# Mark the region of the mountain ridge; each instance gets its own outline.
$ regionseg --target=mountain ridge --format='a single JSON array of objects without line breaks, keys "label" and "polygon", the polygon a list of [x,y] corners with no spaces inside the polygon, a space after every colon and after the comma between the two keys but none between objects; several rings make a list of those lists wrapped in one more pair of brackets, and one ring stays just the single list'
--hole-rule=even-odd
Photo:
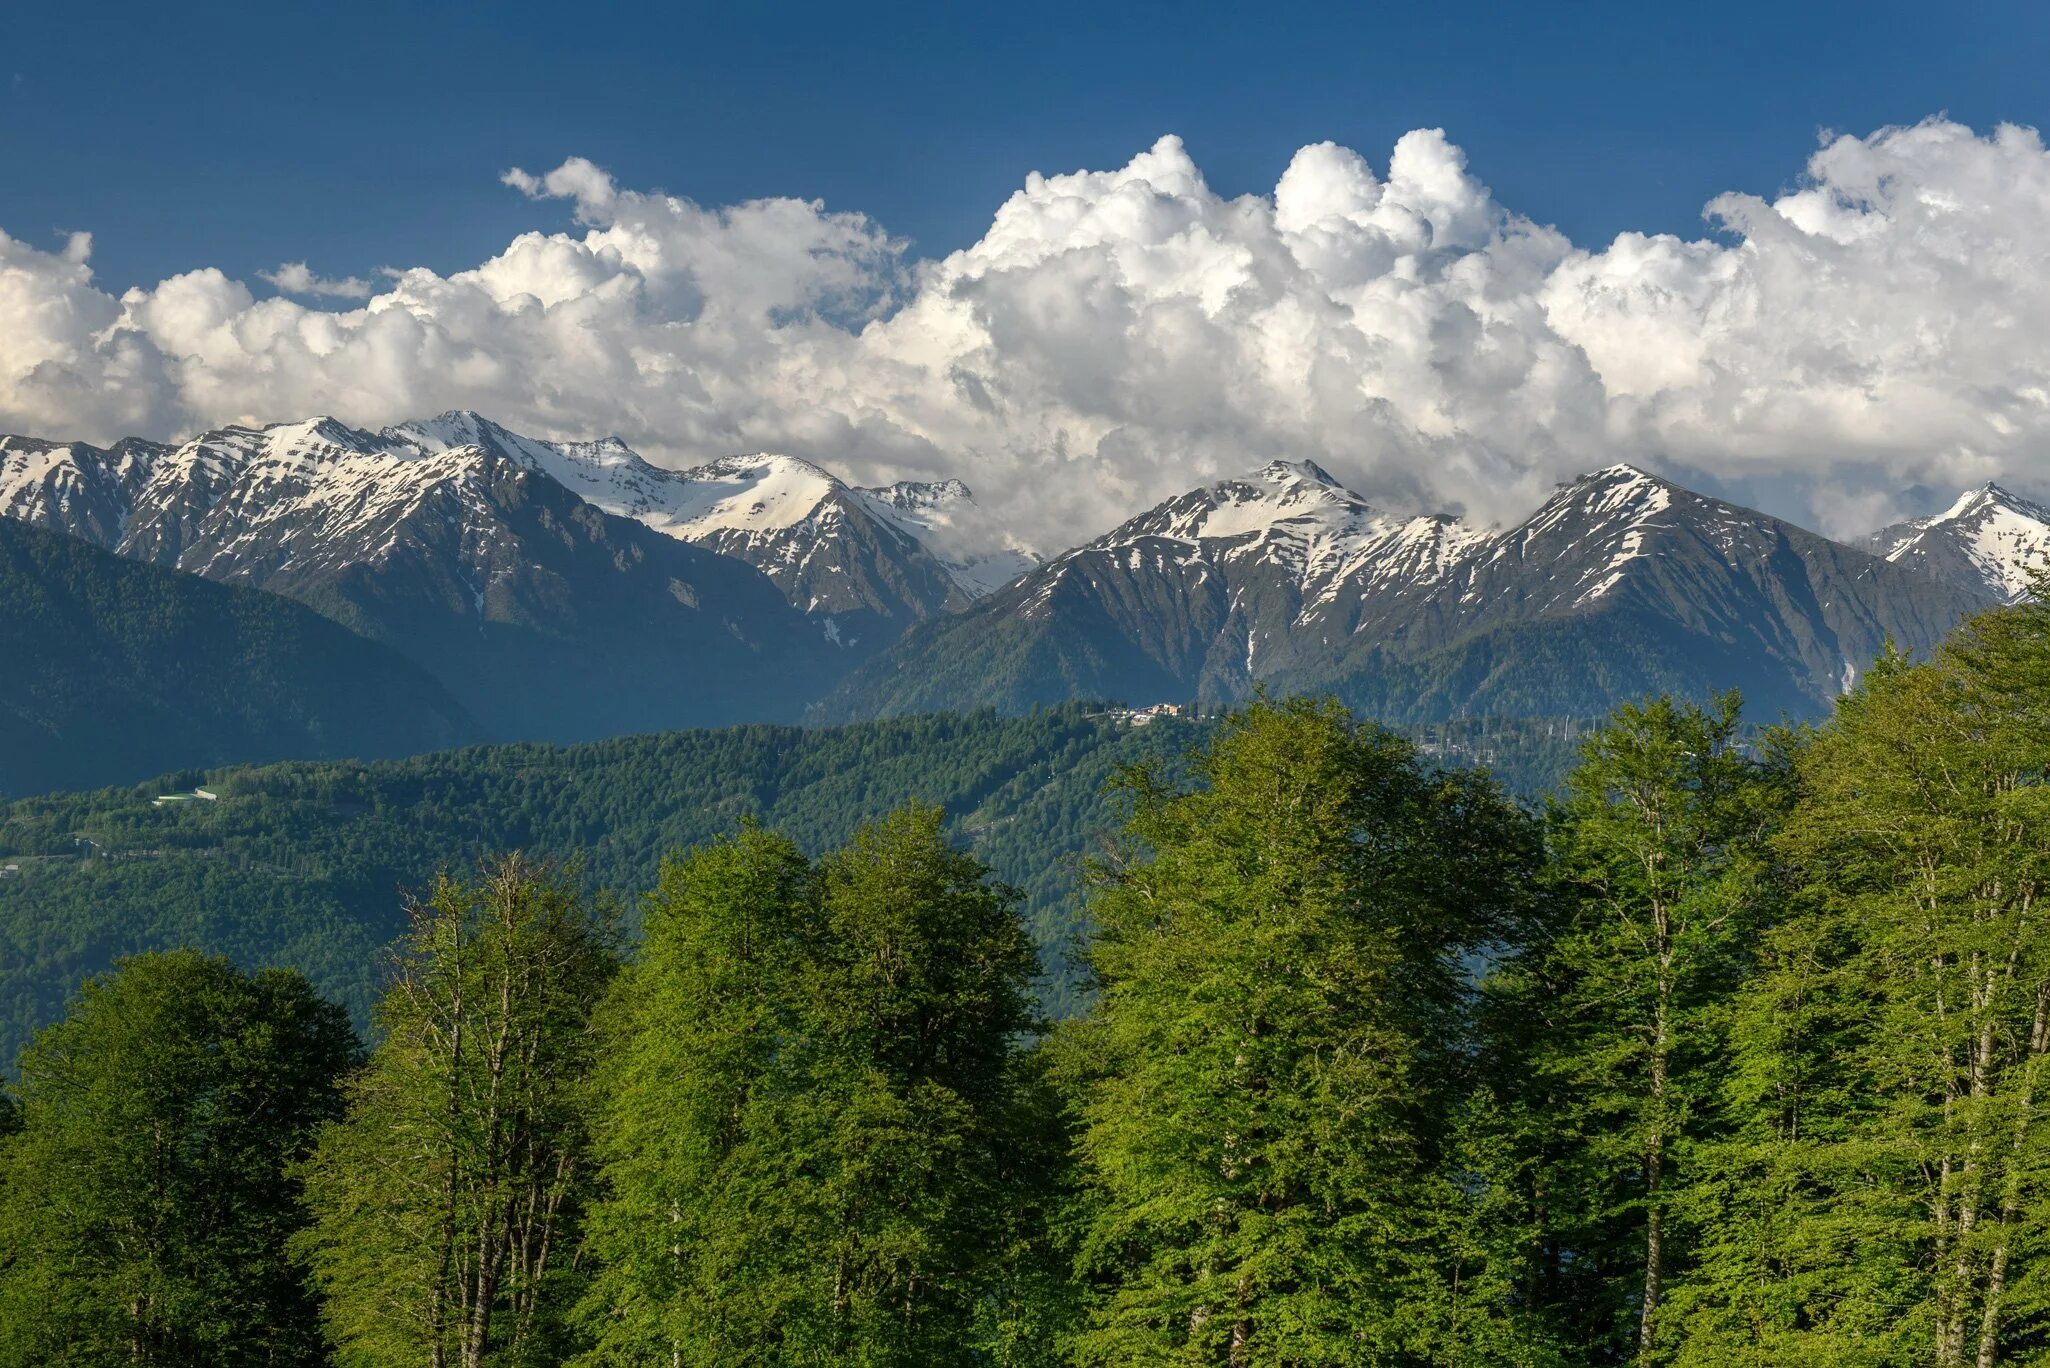
[{"label": "mountain ridge", "polygon": [[424,665],[495,736],[571,740],[626,731],[794,716],[834,672],[836,648],[753,568],[601,509],[538,468],[534,454],[477,445],[407,446],[324,417],[258,428],[231,424],[172,447],[136,445],[119,452],[12,441],[0,446],[0,512],[78,534],[130,559],[292,598]]},{"label": "mountain ridge", "polygon": [[417,664],[288,599],[119,558],[75,537],[0,517],[0,685],[0,796],[132,782],[168,771],[241,761],[394,757],[483,739],[480,724]]},{"label": "mountain ridge", "polygon": [[810,714],[821,721],[975,705],[1038,707],[1060,694],[1231,703],[1259,688],[1332,693],[1393,720],[1418,723],[1475,712],[1543,714],[1598,710],[1622,698],[1667,688],[1694,694],[1737,683],[1764,712],[1814,713],[1874,657],[1887,637],[1922,651],[1991,598],[1844,546],[1770,516],[1694,493],[1630,464],[1612,465],[1568,482],[1520,524],[1483,534],[1449,519],[1387,516],[1313,466],[1270,463],[1239,479],[1217,481],[1154,506],[1096,541],[1058,557],[953,619],[923,626],[848,677]]},{"label": "mountain ridge", "polygon": [[1942,513],[1897,523],[1869,535],[1863,545],[1894,564],[1908,564],[1952,583],[1983,588],[2004,602],[2015,602],[2031,589],[2035,574],[2050,564],[2050,508],[2009,492],[1993,481],[1963,493]]},{"label": "mountain ridge", "polygon": [[[652,466],[617,437],[562,443],[524,437],[476,413],[458,410],[372,432],[328,418],[216,429],[174,446],[129,440],[109,448],[0,438],[0,514],[74,533],[132,557],[291,596],[423,662],[497,734],[568,740],[612,731],[750,720],[843,720],[931,709],[1028,709],[1079,697],[1231,703],[1260,688],[1328,692],[1405,724],[1463,716],[1591,713],[1646,691],[1742,685],[1759,710],[1811,714],[1857,676],[1887,638],[1925,651],[1967,612],[2013,597],[2016,565],[2050,544],[2050,514],[1992,489],[1863,550],[1617,463],[1569,481],[1515,526],[1482,530],[1449,515],[1385,512],[1311,461],[1270,460],[1163,500],[1083,544],[1038,561],[955,479],[861,488],[804,459],[759,451],[676,471]],[[1950,555],[1984,505],[2007,531]]]}]

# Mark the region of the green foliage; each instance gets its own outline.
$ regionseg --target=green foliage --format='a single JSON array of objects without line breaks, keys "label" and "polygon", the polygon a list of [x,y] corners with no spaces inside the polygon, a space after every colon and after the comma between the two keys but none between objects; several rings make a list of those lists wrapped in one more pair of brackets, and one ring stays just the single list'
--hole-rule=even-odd
[{"label": "green foliage", "polygon": [[[1578,741],[1581,761],[1541,822],[1482,775],[1428,764],[1583,729],[1563,722],[1436,727],[1418,746],[1324,701],[1262,702],[1216,725],[1121,729],[1075,708],[1023,718],[924,718],[815,732],[769,728],[454,753],[383,766],[285,766],[212,775],[221,803],[152,810],[117,792],[20,802],[4,810],[0,838],[25,870],[1,885],[0,987],[18,1014],[45,1011],[36,967],[83,964],[137,941],[196,939],[257,959],[287,951],[331,982],[367,985],[392,882],[476,856],[479,841],[589,858],[577,876],[516,857],[416,904],[377,1023],[384,1043],[338,1095],[354,1040],[300,978],[183,953],[134,959],[24,1053],[19,1108],[0,1095],[0,1363],[319,1361],[305,1259],[342,1361],[361,1364],[922,1363],[1990,1368],[2050,1361],[2050,1139],[2040,1118],[2050,1037],[2050,605],[1982,616],[1927,665],[1889,656],[1813,731],[1746,733],[1735,701],[1628,705]],[[1095,847],[1088,980],[1041,997],[1089,1008],[1039,1041],[1033,975],[1080,935],[1072,855]],[[586,891],[646,882],[641,955],[617,974],[611,928]]]},{"label": "green foliage", "polygon": [[1095,1013],[1065,1029],[1060,1051],[1081,1121],[1078,1266],[1092,1289],[1089,1324],[1073,1341],[1080,1362],[1380,1363],[1457,1357],[1457,1294],[1441,1240],[1461,1198],[1442,1170],[1445,1119],[1459,1090],[1465,1000],[1463,959],[1505,930],[1535,847],[1525,819],[1482,777],[1423,770],[1407,744],[1327,704],[1258,705],[1234,717],[1196,765],[1201,784],[1187,792],[1144,770],[1133,773],[1135,846],[1110,864],[1092,909],[1100,930],[1092,958],[1102,996]]},{"label": "green foliage", "polygon": [[411,909],[411,928],[377,1018],[383,1041],[348,1088],[348,1115],[325,1126],[301,1173],[315,1223],[297,1241],[324,1295],[323,1318],[343,1364],[550,1365],[564,1359],[563,1311],[576,1296],[578,1225],[590,1178],[580,1083],[592,1065],[589,1014],[617,966],[608,929],[562,872],[511,857],[488,867],[474,884],[444,880]]},{"label": "green foliage", "polygon": [[1725,694],[1712,709],[1660,699],[1618,709],[1610,725],[1590,739],[1554,821],[1554,876],[1564,884],[1565,921],[1528,966],[1550,1007],[1529,1063],[1551,1092],[1547,1122],[1570,1148],[1552,1176],[1555,1218],[1577,1256],[1565,1296],[1588,1343],[1608,1343],[1611,1356],[1652,1353],[1660,1303],[1688,1251],[1672,1217],[1691,1143],[1710,1131],[1720,1039],[1715,1009],[1744,973],[1759,909],[1756,852],[1773,819],[1775,789],[1760,764],[1738,751],[1738,698]]},{"label": "green foliage", "polygon": [[851,845],[813,866],[789,840],[753,829],[669,867],[648,916],[646,956],[621,979],[606,1013],[596,1096],[606,1194],[593,1215],[591,1249],[603,1266],[585,1306],[599,1362],[918,1364],[1018,1359],[990,1308],[1009,1291],[1011,1213],[1025,1187],[1011,1142],[1028,1099],[1019,1054],[1034,958],[1009,889],[989,883],[985,864],[947,844],[938,809],[909,807],[858,831]]},{"label": "green foliage", "polygon": [[[1087,931],[1079,900],[1082,864],[1121,819],[1127,797],[1106,787],[1121,767],[1145,761],[1173,767],[1209,725],[1169,719],[1131,729],[1076,704],[1020,718],[984,714],[911,718],[822,730],[759,726],[630,737],[578,746],[493,745],[370,764],[310,762],[177,773],[147,787],[54,795],[0,804],[0,864],[20,864],[18,877],[0,876],[0,1073],[31,1029],[58,1016],[71,989],[123,953],[190,944],[246,964],[293,963],[366,1025],[378,992],[378,953],[404,929],[398,892],[508,849],[580,864],[590,886],[630,894],[653,887],[666,853],[710,842],[754,817],[816,854],[845,842],[860,825],[914,800],[942,806],[951,831],[1023,893],[1022,909],[1043,958],[1038,1000],[1051,1016],[1069,1016],[1084,1005],[1077,959]],[[1585,724],[1558,719],[1467,720],[1418,730],[1420,745],[1448,765],[1489,765],[1517,792],[1538,793],[1555,781]],[[221,801],[152,805],[153,797],[204,783]]]},{"label": "green foliage", "polygon": [[1686,1363],[1979,1364],[2038,1361],[2050,1348],[2050,1185],[2050,1142],[2037,1116],[2050,1030],[2050,946],[2041,933],[2041,899],[2050,875],[2050,717],[2041,688],[2050,675],[2050,609],[2038,602],[1975,620],[1932,665],[1885,661],[1803,750],[1796,767],[1797,801],[1778,846],[1791,871],[1789,905],[1761,948],[1760,971],[1734,1003],[1736,1059],[1726,1087],[1735,1127],[1704,1197],[1715,1240],[1690,1306],[1678,1357]]},{"label": "green foliage", "polygon": [[992,1260],[1006,1193],[997,1181],[1015,1084],[1014,1052],[1031,1019],[1026,990],[1034,967],[1031,945],[1013,910],[1015,893],[987,881],[987,865],[945,844],[937,809],[908,807],[865,829],[821,864],[822,939],[807,970],[805,1028],[814,1043],[805,1064],[806,1093],[793,1109],[794,1161],[819,1164],[823,1179],[812,1198],[820,1210],[818,1281],[832,1288],[818,1349],[843,1362],[919,1364],[962,1356],[979,1294],[977,1271]]},{"label": "green foliage", "polygon": [[605,1195],[592,1212],[590,1246],[599,1268],[585,1302],[596,1363],[739,1363],[773,1350],[801,1298],[786,1273],[789,1232],[762,1218],[765,1200],[782,1206],[775,1156],[785,1141],[778,1115],[797,1086],[789,1050],[799,1038],[804,1005],[801,975],[817,901],[817,876],[808,859],[787,838],[752,827],[733,840],[714,843],[668,863],[646,909],[641,955],[620,976],[598,1020],[597,1070],[589,1092]]},{"label": "green foliage", "polygon": [[[399,893],[508,849],[580,864],[587,886],[631,894],[654,886],[665,854],[707,843],[756,817],[816,854],[846,842],[858,827],[911,800],[941,805],[951,830],[1024,894],[1023,910],[1048,970],[1040,1000],[1055,1014],[1078,1009],[1070,958],[1082,932],[1077,894],[1082,858],[1117,820],[1119,799],[1104,788],[1119,766],[1147,758],[1171,763],[1200,731],[1172,720],[1133,730],[1073,707],[1022,718],[926,717],[824,730],[761,726],[632,737],[578,746],[490,746],[371,764],[304,763],[181,774],[158,786],[21,800],[0,806],[0,864],[19,863],[19,877],[0,877],[0,1068],[32,1028],[57,1016],[75,985],[123,953],[192,944],[245,964],[292,963],[368,1024],[382,949],[405,930]],[[152,806],[153,795],[205,782],[221,801]]]},{"label": "green foliage", "polygon": [[1728,694],[1710,708],[1659,699],[1619,708],[1608,726],[1590,737],[1551,820],[1552,923],[1502,966],[1488,992],[1495,1066],[1486,1105],[1497,1109],[1493,1143],[1499,1199],[1514,1193],[1527,1222],[1542,1207],[1542,1229],[1528,1229],[1520,1277],[1528,1304],[1546,1308],[1561,1342],[1580,1345],[1595,1363],[1649,1357],[1668,1285],[1688,1259],[1688,1231],[1674,1219],[1693,1145],[1712,1131],[1722,1041],[1716,1013],[1743,976],[1760,909],[1758,849],[1777,811],[1771,771],[1738,747],[1739,700]]},{"label": "green foliage", "polygon": [[318,1125],[339,1112],[338,1078],[357,1059],[357,1044],[341,1009],[316,997],[297,973],[269,969],[247,977],[222,960],[173,951],[125,960],[113,975],[91,981],[67,1018],[41,1031],[23,1056],[20,1129],[0,1141],[0,1364],[261,1365],[320,1361],[314,1299],[285,1244],[306,1218],[291,1170]]}]

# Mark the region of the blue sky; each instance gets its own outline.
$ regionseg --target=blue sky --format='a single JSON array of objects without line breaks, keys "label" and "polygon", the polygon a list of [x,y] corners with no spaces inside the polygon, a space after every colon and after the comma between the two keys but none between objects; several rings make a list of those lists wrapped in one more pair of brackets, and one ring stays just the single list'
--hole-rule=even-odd
[{"label": "blue sky", "polygon": [[2024,4],[1122,5],[485,4],[164,5],[102,0],[89,5],[17,4],[0,13],[0,229],[47,249],[67,230],[91,230],[97,279],[115,290],[207,262],[243,279],[288,258],[338,276],[396,263],[452,270],[476,262],[528,227],[562,225],[497,183],[501,170],[588,156],[630,186],[665,189],[710,204],[789,194],[866,212],[927,255],[971,243],[1026,173],[1119,165],[1163,132],[1181,133],[1213,186],[1226,194],[1269,189],[1297,146],[1328,137],[1377,157],[1406,129],[1442,125],[1500,201],[1589,245],[1627,228],[1700,234],[1703,202],[1730,188],[1768,195],[1788,182],[1825,128],[1858,133],[1943,112],[1972,127],[2050,118],[2050,7]]},{"label": "blue sky", "polygon": [[458,4],[0,5],[0,431],[105,440],[330,414],[371,427],[466,406],[541,437],[622,436],[667,465],[765,449],[804,456],[864,483],[958,475],[1048,546],[1194,484],[1281,458],[1314,460],[1389,509],[1520,517],[1562,477],[1625,459],[1847,536],[1995,480],[2050,498],[2050,146],[2050,6],[2017,4],[1156,5]]}]

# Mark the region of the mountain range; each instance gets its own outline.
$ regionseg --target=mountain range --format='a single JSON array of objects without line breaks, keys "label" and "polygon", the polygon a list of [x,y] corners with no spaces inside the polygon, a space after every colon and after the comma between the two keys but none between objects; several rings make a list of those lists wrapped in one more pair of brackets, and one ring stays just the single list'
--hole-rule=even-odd
[{"label": "mountain range", "polygon": [[0,437],[0,514],[151,565],[295,600],[423,669],[487,738],[559,740],[748,720],[845,720],[935,709],[1021,710],[1076,698],[1227,703],[1261,689],[1329,692],[1396,723],[1490,716],[1586,715],[1654,689],[1694,694],[1737,685],[1759,716],[1817,714],[1891,640],[1910,651],[1928,650],[1966,613],[2017,597],[2050,544],[2050,512],[1991,485],[1853,547],[1619,464],[1566,483],[1526,520],[1503,530],[1380,510],[1311,463],[1274,462],[1171,498],[1085,544],[1043,559],[955,480],[860,488],[796,457],[756,452],[677,472],[652,465],[617,438],[560,443],[521,436],[476,413],[453,412],[372,432],[325,418],[265,427],[227,426],[172,445],[128,439],[108,447]]},{"label": "mountain range", "polygon": [[1007,551],[977,544],[973,501],[962,486],[854,490],[802,461],[763,455],[680,473],[654,468],[616,440],[556,444],[520,437],[474,414],[454,413],[373,433],[324,418],[263,428],[226,427],[173,446],[128,440],[107,448],[0,437],[0,514],[82,538],[127,558],[290,597],[417,661],[496,737],[560,740],[739,720],[792,719],[845,669],[853,651],[876,649],[914,619],[963,605]]},{"label": "mountain range", "polygon": [[1245,478],[1219,482],[1175,498],[1052,560],[960,615],[926,624],[851,675],[819,709],[838,719],[992,703],[1018,709],[1075,696],[1229,702],[1262,685],[1278,692],[1328,692],[1389,721],[1418,722],[1475,714],[1532,715],[1601,711],[1617,700],[1664,689],[1691,695],[1738,686],[1759,714],[1816,714],[1891,640],[1907,650],[1927,650],[1966,614],[1995,600],[1991,589],[1945,579],[1683,488],[1625,464],[1565,484],[1524,522],[1484,534],[1445,517],[1393,517],[1377,510],[1312,464],[1273,463]]}]

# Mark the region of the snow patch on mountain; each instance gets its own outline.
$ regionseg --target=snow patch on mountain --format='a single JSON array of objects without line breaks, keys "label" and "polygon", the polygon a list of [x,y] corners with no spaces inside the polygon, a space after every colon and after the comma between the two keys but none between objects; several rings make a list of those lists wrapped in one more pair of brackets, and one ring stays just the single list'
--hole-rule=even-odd
[{"label": "snow patch on mountain", "polygon": [[1942,513],[1893,525],[1872,535],[1867,547],[1893,563],[1915,566],[1939,577],[1984,589],[2003,602],[2016,602],[2030,590],[2035,572],[2050,563],[2050,509],[1990,483],[1964,493]]},{"label": "snow patch on mountain", "polygon": [[[1039,563],[958,481],[909,482],[880,489],[855,489],[807,460],[770,453],[733,456],[684,472],[655,467],[615,436],[580,442],[547,441],[515,433],[479,414],[458,410],[368,433],[324,416],[262,427],[228,426],[167,448],[130,440],[110,449],[0,437],[0,514],[70,532],[144,558],[174,565],[224,500],[246,524],[229,540],[249,546],[256,528],[300,509],[318,514],[306,524],[343,539],[405,515],[432,486],[467,473],[479,460],[500,460],[552,480],[606,513],[634,519],[659,532],[729,553],[749,549],[775,564],[802,564],[821,553],[821,540],[834,537],[851,511],[869,515],[913,555],[922,549],[956,588],[955,601],[981,597]],[[313,552],[302,531],[295,555]],[[211,560],[228,553],[218,537]]]},{"label": "snow patch on mountain", "polygon": [[663,531],[690,540],[705,540],[716,532],[767,533],[784,531],[815,519],[830,496],[848,487],[820,468],[798,458],[766,453],[724,458],[677,474],[677,497]]},{"label": "snow patch on mountain", "polygon": [[[616,437],[581,443],[557,443],[519,436],[474,413],[459,411],[385,430],[386,439],[423,448],[476,444],[550,476],[599,508],[685,540],[732,547],[736,538],[760,549],[796,529],[829,536],[851,502],[913,540],[936,558],[968,597],[981,597],[1037,564],[1040,557],[1014,539],[959,481],[906,482],[879,489],[853,488],[819,466],[800,458],[769,452],[729,456],[682,472],[652,466]],[[803,558],[809,550],[792,544],[773,547],[774,556]]]},{"label": "snow patch on mountain", "polygon": [[59,443],[0,435],[0,515],[51,530],[77,534],[100,543],[117,541],[128,521],[136,492],[146,481],[166,448],[130,438],[108,451],[78,443]]},{"label": "snow patch on mountain", "polygon": [[1286,571],[1303,594],[1306,613],[1342,594],[1362,591],[1391,582],[1416,583],[1438,580],[1483,538],[1446,514],[1403,518],[1377,509],[1312,462],[1273,461],[1241,477],[1219,481],[1173,499],[1128,522],[1091,545],[1116,546],[1158,537],[1211,548],[1226,561],[1270,565]]},{"label": "snow patch on mountain", "polygon": [[[1519,564],[1539,571],[1551,607],[1572,610],[1593,607],[1628,582],[1630,563],[1647,557],[1650,538],[1671,520],[1678,487],[1635,466],[1618,463],[1562,484],[1551,498],[1522,523],[1488,539],[1479,549],[1473,565]],[[1709,519],[1708,539],[1727,555],[1733,544],[1735,509],[1722,516],[1724,506],[1687,494],[1693,513]],[[1469,572],[1463,598],[1470,603],[1486,592],[1478,575]]]},{"label": "snow patch on mountain", "polygon": [[[1315,463],[1275,460],[1234,478],[1215,481],[1159,504],[1094,541],[1055,558],[1031,582],[1032,590],[1017,610],[1029,617],[1050,613],[1055,590],[1072,575],[1108,561],[1130,575],[1184,576],[1197,585],[1216,575],[1226,576],[1234,613],[1245,605],[1247,592],[1284,591],[1291,606],[1291,629],[1319,619],[1346,633],[1364,629],[1353,609],[1376,595],[1425,589],[1442,581],[1485,540],[1485,535],[1444,514],[1406,517],[1386,513],[1342,485]],[[1261,643],[1249,640],[1247,651],[1257,653]]]}]

